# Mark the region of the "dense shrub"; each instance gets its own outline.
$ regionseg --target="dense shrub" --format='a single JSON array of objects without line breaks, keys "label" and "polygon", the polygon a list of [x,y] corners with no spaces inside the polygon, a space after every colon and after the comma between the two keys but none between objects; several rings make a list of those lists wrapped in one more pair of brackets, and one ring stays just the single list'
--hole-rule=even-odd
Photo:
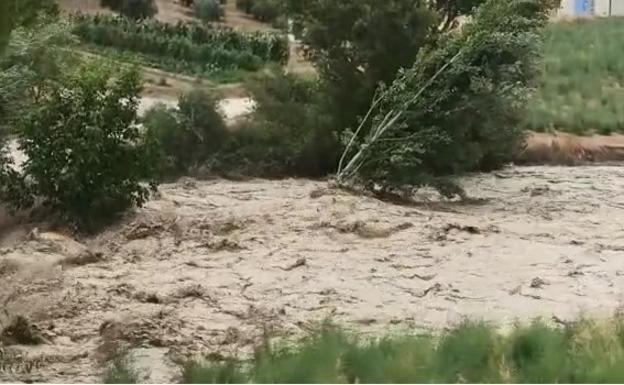
[{"label": "dense shrub", "polygon": [[5,163],[3,175],[8,176],[11,186],[24,186],[20,200],[7,202],[15,209],[27,208],[34,201],[28,197],[38,198],[67,219],[81,225],[90,226],[131,206],[144,204],[149,194],[149,189],[141,182],[150,180],[153,173],[154,153],[147,142],[143,141],[136,123],[136,114],[141,83],[138,71],[125,69],[117,76],[113,76],[113,69],[98,63],[81,67],[77,71],[50,85],[45,98],[41,99],[38,106],[18,122],[17,132],[20,148],[27,158],[20,175],[7,174],[8,167]]},{"label": "dense shrub", "polygon": [[163,178],[168,178],[178,176],[204,163],[218,151],[227,137],[227,133],[224,122],[217,110],[216,100],[205,91],[195,90],[181,96],[177,108],[169,108],[163,105],[155,106],[146,113],[143,122],[147,130],[147,134],[150,139],[157,142],[164,162],[160,171]]},{"label": "dense shrub", "polygon": [[65,69],[70,67],[74,62],[74,56],[63,48],[75,42],[67,26],[60,23],[50,23],[30,29],[19,28],[13,33],[11,42],[4,55],[0,57],[0,132],[13,126],[13,121],[27,113],[29,109],[35,107],[40,98],[45,94],[48,84],[59,79]]},{"label": "dense shrub", "polygon": [[204,22],[220,21],[224,16],[224,12],[218,0],[196,0],[194,3],[194,8],[196,17]]},{"label": "dense shrub", "polygon": [[329,100],[330,111],[335,118],[339,128],[355,127],[358,118],[366,112],[376,88],[382,83],[389,83],[393,81],[399,69],[412,65],[421,47],[436,38],[436,25],[438,20],[436,12],[428,8],[422,0],[346,0],[337,2],[320,0],[308,0],[304,1],[290,0],[290,7],[295,19],[302,27],[304,32],[302,38],[308,58],[312,61],[324,83]]},{"label": "dense shrub", "polygon": [[202,160],[205,156],[203,153],[215,151],[223,141],[226,135],[226,129],[223,119],[217,110],[217,101],[214,96],[203,90],[194,90],[181,96],[178,104],[179,116],[180,122],[185,129],[194,135],[194,140],[200,148],[195,159]]},{"label": "dense shrub", "polygon": [[213,98],[204,91],[195,91],[181,97],[177,109],[158,106],[145,113],[144,123],[151,138],[160,143],[164,166],[161,171],[163,177],[169,178],[200,171],[220,175],[239,175],[269,177],[298,176],[321,177],[334,170],[341,147],[329,121],[320,108],[322,95],[319,91],[317,81],[301,79],[290,75],[277,75],[260,79],[251,85],[257,105],[253,115],[228,131]]},{"label": "dense shrub", "polygon": [[52,21],[58,18],[60,10],[56,0],[20,0],[15,2],[15,18],[14,22],[16,26],[25,27],[29,28],[34,26],[46,19]]},{"label": "dense shrub", "polygon": [[157,14],[158,9],[154,0],[101,0],[100,5],[105,8],[108,8],[119,13],[124,16],[135,20],[151,18]]},{"label": "dense shrub", "polygon": [[255,4],[255,0],[236,0],[236,8],[246,13],[251,13],[252,8]]},{"label": "dense shrub", "polygon": [[249,12],[258,20],[263,22],[270,23],[274,22],[283,12],[281,5],[281,0],[254,0],[253,4]]},{"label": "dense shrub", "polygon": [[131,357],[126,355],[122,355],[115,358],[106,369],[104,374],[103,383],[108,384],[124,384],[139,383],[140,377],[140,373],[136,369],[132,367]]},{"label": "dense shrub", "polygon": [[18,1],[4,1],[0,2],[0,56],[9,42],[10,33],[14,27],[30,28],[49,21],[56,21],[59,15],[59,8],[56,0],[22,0]]},{"label": "dense shrub", "polygon": [[323,95],[320,91],[318,81],[299,78],[295,76],[281,74],[259,80],[251,86],[257,106],[253,116],[234,131],[220,152],[216,156],[212,165],[217,170],[223,172],[235,171],[249,175],[271,177],[276,177],[292,175],[314,177],[324,176],[334,170],[340,151],[340,145],[327,114],[323,112]]},{"label": "dense shrub", "polygon": [[[420,185],[434,182],[437,177],[480,169],[494,169],[511,158],[522,137],[521,122],[532,86],[537,75],[541,44],[540,32],[547,20],[547,8],[541,0],[489,0],[480,9],[471,23],[437,42],[436,46],[422,53],[414,65],[403,72],[383,94],[381,109],[373,119],[373,127],[380,127],[385,117],[395,117],[397,121],[386,130],[381,138],[373,138],[374,129],[360,144],[363,152],[355,168],[362,180],[384,186]],[[437,77],[433,75],[456,57],[455,61]],[[456,188],[444,192],[456,193]]]},{"label": "dense shrub", "polygon": [[236,0],[236,8],[252,16],[256,19],[262,22],[275,24],[279,19],[285,16],[286,12],[286,8],[283,0]]},{"label": "dense shrub", "polygon": [[164,61],[174,60],[178,65],[195,68],[200,67],[203,73],[221,69],[236,68],[251,70],[257,69],[262,63],[273,61],[284,62],[288,57],[288,43],[283,37],[272,33],[244,33],[224,28],[212,28],[190,23],[182,23],[172,25],[152,20],[138,23],[125,19],[102,15],[90,16],[83,15],[75,18],[76,25],[74,32],[84,41],[98,46],[111,47],[130,52],[143,54]]}]

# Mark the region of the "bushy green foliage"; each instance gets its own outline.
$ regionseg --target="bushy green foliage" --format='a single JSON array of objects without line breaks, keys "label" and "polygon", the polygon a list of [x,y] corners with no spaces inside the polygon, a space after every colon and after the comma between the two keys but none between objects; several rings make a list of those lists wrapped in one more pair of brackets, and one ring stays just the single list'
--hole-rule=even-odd
[{"label": "bushy green foliage", "polygon": [[279,74],[261,79],[251,86],[257,105],[256,110],[250,119],[232,132],[229,139],[214,160],[212,167],[222,172],[237,172],[249,175],[269,177],[277,177],[291,175],[314,177],[323,176],[334,170],[340,149],[339,141],[334,133],[331,121],[322,109],[322,94],[317,80],[309,80],[290,75]]},{"label": "bushy green foliage", "polygon": [[74,42],[67,26],[61,23],[52,23],[39,26],[31,29],[19,28],[13,33],[11,42],[5,53],[0,59],[0,131],[8,131],[16,117],[21,117],[43,97],[49,84],[57,80],[62,76],[63,70],[71,66],[74,62],[74,56],[62,48]]},{"label": "bushy green foliage", "polygon": [[250,117],[228,130],[217,110],[215,99],[204,91],[195,91],[181,97],[177,109],[158,106],[147,112],[144,121],[150,137],[160,142],[165,165],[162,174],[166,177],[178,176],[186,172],[194,172],[200,169],[213,174],[267,177],[299,176],[320,177],[333,171],[340,151],[340,144],[327,117],[320,108],[322,95],[319,91],[317,80],[309,80],[290,75],[281,75],[262,77],[250,85],[257,104],[256,109]]},{"label": "bushy green foliage", "polygon": [[9,42],[10,34],[13,28],[31,28],[45,21],[55,21],[59,15],[59,8],[56,0],[18,0],[20,1],[5,0],[0,3],[0,56]]},{"label": "bushy green foliage", "polygon": [[497,383],[502,381],[499,367],[500,353],[498,348],[499,338],[491,326],[483,323],[465,323],[465,324],[443,335],[436,349],[433,370],[436,374],[436,382],[446,383],[477,382]]},{"label": "bushy green foliage", "polygon": [[158,65],[159,61],[168,62],[173,60],[181,67],[197,68],[199,72],[210,72],[225,69],[239,69],[256,70],[263,63],[272,62],[282,62],[288,59],[288,44],[284,38],[272,33],[245,33],[223,28],[217,29],[190,23],[181,23],[173,25],[152,20],[144,21],[138,23],[130,20],[101,15],[91,16],[82,15],[75,18],[76,26],[74,31],[84,42],[103,47],[111,47],[136,54],[146,55],[153,58],[154,64]]},{"label": "bushy green foliage", "polygon": [[354,338],[334,328],[326,327],[292,347],[267,347],[258,351],[252,362],[238,365],[230,361],[224,364],[192,363],[184,369],[184,383],[459,383],[585,383],[589,382],[616,383],[624,381],[624,341],[618,338],[617,331],[623,321],[616,319],[611,322],[580,321],[565,328],[556,328],[538,320],[527,326],[518,325],[510,334],[499,334],[493,326],[477,322],[467,322],[447,332],[396,337],[365,341]]},{"label": "bushy green foliage", "polygon": [[250,10],[250,13],[258,20],[263,22],[270,23],[274,22],[279,16],[283,14],[282,4],[282,0],[254,0],[253,5]]},{"label": "bushy green foliage", "polygon": [[275,23],[280,17],[284,17],[286,12],[285,0],[236,0],[236,8],[252,16],[258,20],[267,23]]},{"label": "bushy green foliage", "polygon": [[255,2],[254,0],[236,0],[236,8],[246,13],[251,13],[251,10]]},{"label": "bushy green foliage", "polygon": [[239,384],[246,383],[246,378],[240,371],[236,362],[232,361],[227,362],[222,364],[218,363],[210,365],[203,365],[199,363],[190,363],[183,369],[183,383],[188,384],[196,383],[213,384]]},{"label": "bushy green foliage", "polygon": [[181,96],[176,109],[170,108],[163,105],[157,106],[147,112],[143,120],[149,138],[158,144],[164,164],[160,174],[163,178],[178,176],[205,162],[219,150],[227,137],[227,133],[224,122],[217,110],[216,99],[207,92],[200,90],[194,90]]},{"label": "bushy green foliage", "polygon": [[560,353],[565,351],[567,347],[566,334],[564,330],[554,330],[541,323],[535,323],[527,328],[517,328],[511,336],[512,342],[507,353],[514,364],[514,369],[517,373],[517,378],[523,383],[540,383],[549,382],[553,379],[556,379],[566,368],[567,363],[564,356]]},{"label": "bushy green foliage", "polygon": [[4,55],[0,56],[0,200],[13,202],[18,206],[27,206],[32,204],[32,196],[23,193],[27,190],[26,182],[11,164],[11,159],[8,155],[5,140],[6,136],[11,133],[19,120],[30,113],[33,109],[37,109],[39,101],[46,97],[51,85],[62,78],[64,70],[71,67],[74,61],[72,55],[60,48],[72,43],[73,39],[67,27],[59,23],[38,25],[36,28],[28,29],[21,27],[14,32],[9,46]]},{"label": "bushy green foliage", "polygon": [[[149,182],[152,175],[155,156],[149,144],[142,139],[136,120],[136,114],[141,84],[139,73],[134,70],[124,70],[115,77],[112,67],[97,63],[83,66],[56,82],[51,83],[37,107],[17,121],[17,134],[20,148],[27,158],[20,175],[7,175],[18,179],[12,182],[25,187],[19,200],[6,202],[16,209],[28,208],[37,197],[68,220],[87,227],[109,218],[130,206],[141,206],[148,198],[150,190],[143,182]],[[5,177],[9,165],[4,165]],[[3,185],[4,190],[12,188]]]},{"label": "bushy green foliage", "polygon": [[[373,129],[360,143],[359,149],[364,153],[355,169],[362,180],[382,187],[399,188],[405,185],[416,186],[432,183],[449,195],[462,192],[445,183],[440,185],[438,177],[476,170],[493,169],[510,159],[522,139],[522,123],[531,89],[538,74],[541,43],[540,32],[547,20],[548,7],[541,0],[489,0],[482,6],[472,22],[438,41],[435,46],[422,52],[413,66],[402,72],[389,88],[383,90],[381,106],[372,120],[374,127],[381,127],[385,117],[395,116],[398,120],[378,138],[372,137]],[[436,77],[436,73],[451,61],[455,61]]]},{"label": "bushy green foliage", "polygon": [[103,383],[108,384],[131,384],[139,382],[139,375],[133,367],[133,363],[129,357],[124,355],[120,355],[114,359],[106,369],[104,374]]},{"label": "bushy green foliage", "polygon": [[59,17],[60,10],[56,0],[20,0],[15,2],[15,15],[14,22],[16,26],[29,28],[34,26],[45,20],[53,21]]},{"label": "bushy green foliage", "polygon": [[108,8],[119,13],[128,18],[136,20],[152,18],[158,13],[158,9],[154,0],[100,0],[100,5],[105,8]]},{"label": "bushy green foliage", "polygon": [[302,41],[307,48],[307,55],[317,69],[323,81],[329,101],[330,113],[335,117],[337,126],[343,128],[354,127],[359,116],[365,114],[375,90],[381,82],[388,83],[392,82],[400,68],[412,66],[421,47],[435,38],[438,15],[427,6],[425,2],[418,0],[346,0],[338,1],[316,0],[292,0],[289,5],[290,11],[303,29]]},{"label": "bushy green foliage", "polygon": [[218,0],[196,0],[194,3],[194,8],[196,17],[204,22],[220,21],[224,16],[224,12]]},{"label": "bushy green foliage", "polygon": [[615,17],[569,22],[551,23],[546,30],[544,53],[544,70],[535,96],[530,102],[527,117],[524,122],[525,128],[538,131],[553,130],[567,131],[581,134],[595,132],[606,134],[624,130],[624,103],[622,85],[624,81],[624,61],[621,54],[624,49],[624,40],[618,37],[624,33],[624,19]]}]

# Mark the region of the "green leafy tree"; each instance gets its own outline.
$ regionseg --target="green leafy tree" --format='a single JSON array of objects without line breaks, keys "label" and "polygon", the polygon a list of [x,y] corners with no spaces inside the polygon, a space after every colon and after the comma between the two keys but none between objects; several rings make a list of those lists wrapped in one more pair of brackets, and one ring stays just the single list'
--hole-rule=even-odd
[{"label": "green leafy tree", "polygon": [[372,96],[380,83],[388,83],[392,81],[400,68],[410,66],[414,61],[421,47],[432,40],[438,18],[435,12],[428,8],[426,1],[420,0],[290,0],[289,11],[302,26],[304,33],[302,39],[308,49],[307,54],[319,71],[327,89],[329,111],[336,120],[335,125],[340,128],[352,127],[356,122],[358,117],[366,112]]},{"label": "green leafy tree", "polygon": [[7,194],[15,186],[23,186],[19,199],[10,201],[14,209],[27,208],[36,197],[71,221],[89,227],[131,206],[141,206],[148,198],[150,189],[141,182],[149,182],[153,174],[155,154],[150,144],[144,141],[137,124],[137,109],[141,84],[139,72],[135,70],[124,70],[116,76],[112,67],[96,63],[79,68],[59,81],[52,84],[45,98],[18,123],[19,144],[27,159],[20,174],[4,172],[4,181],[0,177],[0,182],[11,182],[0,187],[6,198],[16,194]]},{"label": "green leafy tree", "polygon": [[49,23],[32,29],[20,28],[13,33],[11,41],[5,53],[0,59],[0,131],[11,126],[15,119],[26,114],[29,109],[35,108],[40,99],[44,98],[50,84],[60,79],[66,69],[71,68],[75,63],[74,55],[61,48],[73,43],[75,39],[71,34],[68,26],[62,23]]},{"label": "green leafy tree", "polygon": [[9,38],[12,30],[16,27],[21,27],[30,28],[38,24],[43,20],[55,20],[59,15],[59,8],[56,0],[4,0],[0,2],[0,55],[9,43]]},{"label": "green leafy tree", "polygon": [[178,176],[205,162],[218,150],[227,137],[226,125],[218,111],[216,100],[212,95],[202,90],[194,90],[182,95],[178,102],[178,108],[169,108],[163,105],[157,106],[147,112],[143,120],[149,137],[159,146],[161,161],[161,177],[165,178]]},{"label": "green leafy tree", "polygon": [[194,5],[195,13],[196,17],[204,22],[209,22],[218,21],[222,19],[224,15],[224,12],[218,0],[195,0]]},{"label": "green leafy tree", "polygon": [[307,79],[294,75],[279,74],[260,78],[250,84],[250,89],[257,104],[254,113],[249,118],[239,122],[211,161],[212,170],[222,174],[267,177],[299,176],[304,177],[323,177],[334,170],[340,151],[340,144],[333,131],[330,119],[320,107],[323,96],[319,89],[319,82],[315,79]]},{"label": "green leafy tree", "polygon": [[142,19],[146,19],[154,17],[158,12],[157,4],[152,0],[100,0],[100,5],[105,8],[108,8],[128,18],[137,20]]},{"label": "green leafy tree", "polygon": [[282,4],[282,0],[255,0],[249,12],[258,20],[264,22],[273,22],[283,13]]},{"label": "green leafy tree", "polygon": [[509,159],[522,139],[520,124],[527,101],[538,74],[541,51],[541,31],[548,19],[549,4],[541,0],[488,0],[479,10],[472,22],[438,41],[436,45],[422,52],[413,66],[400,74],[390,87],[382,91],[372,114],[373,127],[368,134],[351,138],[359,140],[359,151],[346,162],[340,173],[342,177],[356,176],[370,185],[377,185],[389,189],[434,183],[444,194],[451,195],[462,192],[455,185],[439,178],[473,170],[494,169]]},{"label": "green leafy tree", "polygon": [[[53,21],[57,19],[60,13],[60,10],[56,0],[17,0],[15,3],[15,24],[18,26],[29,28],[34,26],[43,21],[49,20]],[[7,2],[11,0],[3,0]]]}]

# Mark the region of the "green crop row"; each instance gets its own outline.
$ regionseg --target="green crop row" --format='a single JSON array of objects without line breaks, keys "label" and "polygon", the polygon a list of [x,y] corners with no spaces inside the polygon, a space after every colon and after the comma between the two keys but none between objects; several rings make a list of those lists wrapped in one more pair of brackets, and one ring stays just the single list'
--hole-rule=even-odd
[{"label": "green crop row", "polygon": [[75,23],[74,32],[84,43],[148,56],[152,58],[162,58],[163,62],[177,61],[181,63],[181,67],[200,67],[203,72],[232,69],[256,70],[268,62],[284,62],[288,57],[288,44],[284,37],[274,33],[243,33],[225,28],[212,28],[193,23],[180,23],[173,25],[152,20],[138,22],[124,18],[105,15],[78,15],[73,18]]}]

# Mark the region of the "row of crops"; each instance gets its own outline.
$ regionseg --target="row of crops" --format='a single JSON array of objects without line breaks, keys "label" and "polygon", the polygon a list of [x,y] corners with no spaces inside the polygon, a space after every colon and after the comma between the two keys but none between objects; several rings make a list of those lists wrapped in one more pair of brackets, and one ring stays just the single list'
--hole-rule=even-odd
[{"label": "row of crops", "polygon": [[279,34],[266,32],[243,33],[227,28],[219,28],[190,23],[167,24],[155,20],[135,21],[120,17],[108,15],[75,15],[74,20],[75,24],[74,33],[84,42],[91,45],[139,54],[155,65],[161,64],[167,68],[172,61],[178,62],[178,67],[194,72],[203,73],[229,69],[256,70],[266,63],[271,62],[284,63],[288,58],[288,44],[286,39]]}]

